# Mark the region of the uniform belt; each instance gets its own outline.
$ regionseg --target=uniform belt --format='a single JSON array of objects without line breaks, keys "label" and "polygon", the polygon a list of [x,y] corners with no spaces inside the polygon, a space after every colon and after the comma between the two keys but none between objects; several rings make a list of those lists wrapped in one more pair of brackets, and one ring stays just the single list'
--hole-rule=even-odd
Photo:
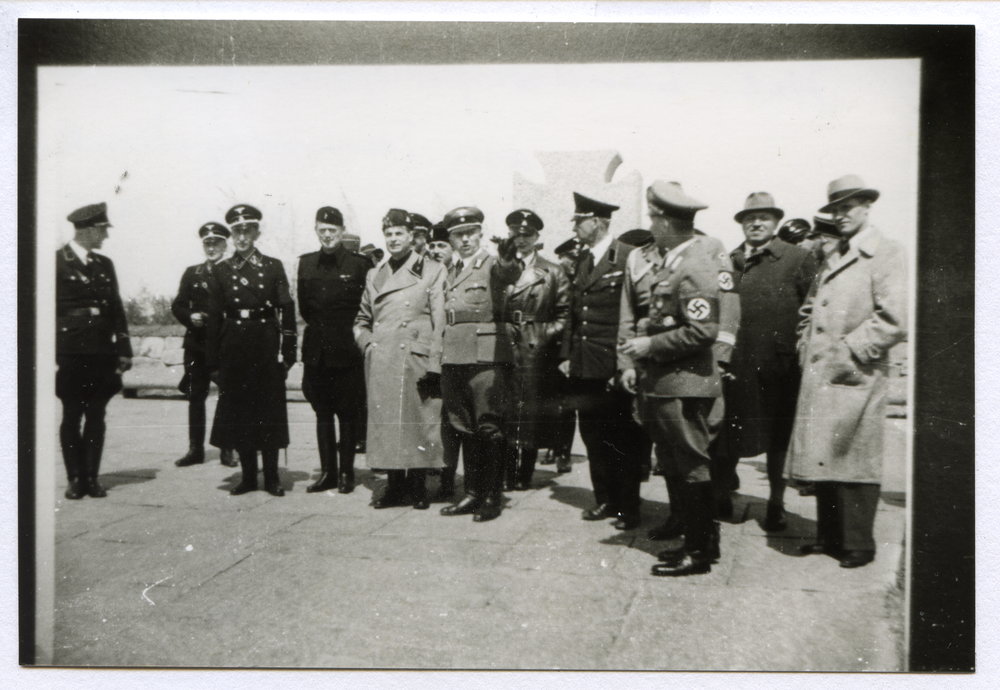
[{"label": "uniform belt", "polygon": [[273,317],[275,314],[275,309],[271,307],[244,309],[236,309],[232,307],[227,307],[225,313],[226,317],[233,319],[252,319]]},{"label": "uniform belt", "polygon": [[514,324],[532,323],[538,321],[536,314],[526,314],[519,310],[510,313],[510,314],[504,321]]},{"label": "uniform belt", "polygon": [[106,315],[106,312],[103,311],[101,307],[96,306],[92,307],[63,309],[58,310],[58,316],[97,316]]},{"label": "uniform belt", "polygon": [[493,312],[447,310],[446,313],[446,321],[448,325],[453,325],[465,323],[485,323],[494,322]]},{"label": "uniform belt", "polygon": [[672,330],[676,330],[676,325],[673,326],[655,325],[650,324],[646,330],[646,335],[651,336],[656,335]]}]

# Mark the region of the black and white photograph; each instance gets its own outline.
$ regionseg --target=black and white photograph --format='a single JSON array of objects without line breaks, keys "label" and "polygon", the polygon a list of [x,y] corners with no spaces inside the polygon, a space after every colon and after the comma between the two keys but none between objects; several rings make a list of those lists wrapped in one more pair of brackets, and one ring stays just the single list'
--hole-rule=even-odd
[{"label": "black and white photograph", "polygon": [[666,12],[637,19],[421,19],[413,13],[376,18],[243,14],[193,18],[22,16],[16,22],[18,316],[17,621],[21,667],[164,669],[973,673],[976,663],[973,329],[975,278],[975,56],[979,39],[974,23],[840,20],[794,25],[743,14],[742,23],[679,23]]}]

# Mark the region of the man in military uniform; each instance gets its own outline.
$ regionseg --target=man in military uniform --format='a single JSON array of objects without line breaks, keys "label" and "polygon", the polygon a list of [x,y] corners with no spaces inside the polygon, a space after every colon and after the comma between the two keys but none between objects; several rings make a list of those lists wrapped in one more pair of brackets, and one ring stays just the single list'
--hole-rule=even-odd
[{"label": "man in military uniform", "polygon": [[536,250],[539,234],[544,226],[542,219],[530,209],[519,209],[508,215],[505,221],[524,269],[516,283],[507,287],[503,307],[503,319],[510,324],[515,366],[512,389],[513,402],[509,419],[509,454],[505,468],[504,489],[523,491],[530,488],[539,447],[552,446],[553,423],[558,420],[556,391],[561,335],[566,329],[569,317],[569,281],[563,269],[540,256]]},{"label": "man in military uniform", "polygon": [[430,240],[427,245],[427,256],[448,268],[451,264],[452,257],[454,253],[454,249],[449,240],[448,230],[440,223],[432,225],[431,235]]},{"label": "man in military uniform", "polygon": [[132,352],[125,313],[112,260],[96,252],[108,236],[109,221],[105,202],[79,208],[66,218],[74,224],[74,238],[56,252],[56,393],[64,405],[60,432],[60,442],[69,485],[65,493],[66,498],[76,500],[88,495],[94,498],[104,498],[106,494],[98,479],[105,434],[105,410],[110,398],[122,388],[121,374],[131,368]]},{"label": "man in military uniform", "polygon": [[[359,415],[366,405],[363,360],[352,331],[371,264],[366,255],[346,249],[342,241],[345,231],[343,217],[338,209],[327,206],[316,211],[315,230],[322,249],[300,256],[297,273],[297,292],[299,311],[307,325],[303,335],[302,358],[304,369],[302,390],[317,415],[316,430],[321,472],[319,479],[307,488],[307,492],[320,492],[335,488],[342,494],[352,493],[354,486],[354,462],[357,444],[357,433],[361,426]],[[339,463],[335,414],[339,422],[341,436]]]},{"label": "man in military uniform", "polygon": [[[652,286],[659,268],[663,267],[667,250],[660,240],[652,242],[630,256],[622,302],[619,335],[620,344],[638,336],[644,320],[648,319]],[[731,261],[721,242],[693,228],[693,232],[711,250],[717,265],[720,293],[718,334],[713,349],[717,361],[723,371],[728,365],[740,323],[740,305]],[[695,213],[707,207],[686,195],[679,183],[657,180],[647,189],[646,198],[651,225],[650,238],[668,236],[671,219],[676,219],[683,224],[692,223]],[[649,531],[649,537],[654,540],[674,539],[683,535],[684,529],[680,507],[682,490],[680,478],[666,471],[666,463],[658,459],[656,473],[665,477],[672,512],[665,522]],[[727,439],[719,439],[724,426],[724,402],[720,397],[714,404],[709,418],[714,430],[711,451],[713,458],[732,457],[734,463],[738,456],[728,451]],[[730,490],[734,488],[735,464],[725,464],[726,470],[718,472],[717,495],[722,496],[723,512],[732,515]],[[619,364],[623,372],[635,368],[635,362],[623,357]],[[628,391],[635,393],[634,382],[627,376],[623,381]],[[658,458],[663,458],[667,450],[662,447],[657,450]],[[719,464],[730,462],[722,459]]]},{"label": "man in military uniform", "polygon": [[571,286],[572,310],[569,337],[564,339],[560,370],[569,378],[569,402],[578,410],[580,432],[587,449],[595,506],[583,512],[582,519],[592,521],[615,518],[613,525],[618,530],[633,530],[640,525],[641,436],[631,415],[631,397],[618,386],[616,352],[621,294],[627,260],[634,248],[616,240],[608,233],[611,216],[619,207],[575,193],[574,231],[583,246]]},{"label": "man in military uniform", "polygon": [[[205,262],[187,268],[182,276],[178,292],[171,306],[172,313],[186,328],[183,344],[184,350],[184,375],[178,389],[188,397],[189,447],[188,453],[174,463],[178,468],[204,463],[204,444],[206,433],[206,415],[205,402],[209,393],[210,381],[205,361],[206,317],[208,306],[208,279],[215,264],[223,258],[230,233],[227,226],[209,221],[198,230],[206,258]],[[221,449],[220,460],[223,465],[234,468],[237,464],[230,449]]]},{"label": "man in military uniform", "polygon": [[503,435],[504,418],[509,404],[508,380],[513,354],[507,324],[499,319],[505,287],[518,281],[522,270],[513,241],[508,238],[498,243],[498,259],[481,248],[483,213],[475,207],[459,207],[446,214],[444,221],[458,257],[449,270],[445,286],[446,324],[443,337],[441,386],[444,405],[451,425],[462,434],[466,495],[458,504],[442,508],[441,515],[459,515],[473,513],[477,523],[494,519],[502,512],[502,474],[507,443]]},{"label": "man in military uniform", "polygon": [[415,213],[409,213],[409,222],[412,227],[413,241],[413,245],[412,250],[419,255],[423,255],[426,253],[428,244],[431,237],[431,230],[432,226],[429,220],[425,216]]},{"label": "man in military uniform", "polygon": [[659,555],[664,562],[653,567],[653,575],[674,576],[708,572],[718,549],[717,527],[714,521],[715,497],[711,480],[709,446],[716,430],[708,418],[722,390],[720,371],[714,349],[719,331],[720,296],[719,245],[714,239],[694,233],[694,213],[706,206],[686,196],[678,183],[668,183],[652,190],[658,220],[651,225],[655,245],[642,257],[650,261],[648,270],[636,272],[638,259],[628,262],[632,289],[650,273],[647,318],[634,319],[637,300],[632,292],[634,331],[623,330],[624,341],[620,347],[623,386],[638,393],[640,418],[656,446],[657,458],[676,494],[671,497],[672,511],[680,514],[685,534],[684,549],[664,552]]},{"label": "man in military uniform", "polygon": [[220,448],[236,448],[242,469],[242,480],[230,493],[237,496],[257,489],[257,450],[261,451],[266,491],[275,496],[285,495],[278,474],[278,451],[289,443],[285,383],[289,369],[295,364],[297,336],[294,305],[284,267],[279,260],[262,255],[254,245],[260,234],[261,211],[241,203],[226,213],[235,250],[234,256],[217,264],[209,281],[208,334],[206,348],[206,361],[210,374],[219,385],[220,391],[210,442]]}]

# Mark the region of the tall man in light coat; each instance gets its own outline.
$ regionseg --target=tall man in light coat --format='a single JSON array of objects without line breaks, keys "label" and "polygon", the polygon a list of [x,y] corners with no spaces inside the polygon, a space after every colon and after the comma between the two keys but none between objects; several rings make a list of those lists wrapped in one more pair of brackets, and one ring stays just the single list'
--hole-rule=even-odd
[{"label": "tall man in light coat", "polygon": [[426,470],[443,467],[440,437],[441,401],[434,389],[440,389],[441,338],[444,325],[444,267],[413,251],[413,234],[408,213],[392,208],[383,220],[383,232],[391,259],[369,272],[354,328],[356,342],[364,354],[368,396],[368,435],[366,461],[370,468],[387,470],[388,486],[384,494],[372,504],[377,509],[412,504],[414,508],[424,510],[429,507],[425,482]]},{"label": "tall man in light coat", "polygon": [[805,553],[825,553],[837,558],[845,569],[863,566],[875,559],[873,529],[882,476],[883,446],[890,348],[907,337],[907,263],[902,245],[885,237],[869,220],[869,211],[880,194],[855,175],[847,175],[829,183],[827,204],[820,211],[831,212],[842,237],[839,250],[830,253],[803,307],[798,352],[803,374],[789,454],[788,475],[796,480],[816,482],[818,542],[802,548]]}]

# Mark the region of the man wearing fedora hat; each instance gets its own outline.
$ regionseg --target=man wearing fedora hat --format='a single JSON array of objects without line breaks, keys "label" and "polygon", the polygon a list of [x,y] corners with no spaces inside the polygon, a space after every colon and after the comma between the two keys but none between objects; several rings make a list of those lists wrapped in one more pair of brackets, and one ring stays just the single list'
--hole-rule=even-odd
[{"label": "man wearing fedora hat", "polygon": [[[206,433],[206,413],[205,404],[210,388],[209,375],[205,361],[206,319],[208,308],[208,280],[213,268],[224,256],[230,232],[226,226],[215,222],[208,222],[198,230],[207,261],[187,268],[182,276],[178,292],[171,305],[172,314],[187,328],[183,342],[184,354],[184,375],[178,389],[188,397],[189,441],[189,451],[175,463],[178,468],[204,463],[204,444]],[[221,449],[220,462],[229,467],[238,466],[231,449]]]},{"label": "man wearing fedora hat", "polygon": [[838,249],[831,253],[814,283],[802,309],[805,318],[799,329],[798,354],[803,373],[788,458],[787,475],[795,480],[815,482],[817,503],[817,543],[802,547],[805,553],[825,553],[838,559],[844,568],[861,567],[875,558],[873,528],[880,492],[890,348],[907,338],[907,261],[901,244],[885,237],[868,219],[879,192],[866,186],[857,175],[847,175],[829,183],[828,204],[819,211],[832,214],[841,238]]},{"label": "man wearing fedora hat", "polygon": [[96,252],[108,236],[109,223],[106,204],[102,202],[74,210],[66,219],[74,225],[74,238],[56,252],[56,393],[62,402],[63,412],[59,435],[69,485],[65,493],[66,499],[77,500],[87,495],[93,498],[105,498],[106,492],[97,480],[105,438],[105,412],[108,402],[122,387],[121,374],[131,368],[132,352],[126,317],[112,260]]},{"label": "man wearing fedora hat", "polygon": [[775,230],[784,214],[768,192],[756,192],[749,195],[742,210],[735,214],[734,219],[741,224],[746,240],[731,253],[742,300],[740,334],[731,361],[732,379],[725,385],[726,431],[733,436],[737,457],[754,457],[765,452],[770,492],[763,528],[768,531],[782,531],[786,526],[784,511],[784,463],[794,418],[800,375],[795,352],[799,312],[817,270],[816,259],[807,249],[790,244],[775,236]]}]

